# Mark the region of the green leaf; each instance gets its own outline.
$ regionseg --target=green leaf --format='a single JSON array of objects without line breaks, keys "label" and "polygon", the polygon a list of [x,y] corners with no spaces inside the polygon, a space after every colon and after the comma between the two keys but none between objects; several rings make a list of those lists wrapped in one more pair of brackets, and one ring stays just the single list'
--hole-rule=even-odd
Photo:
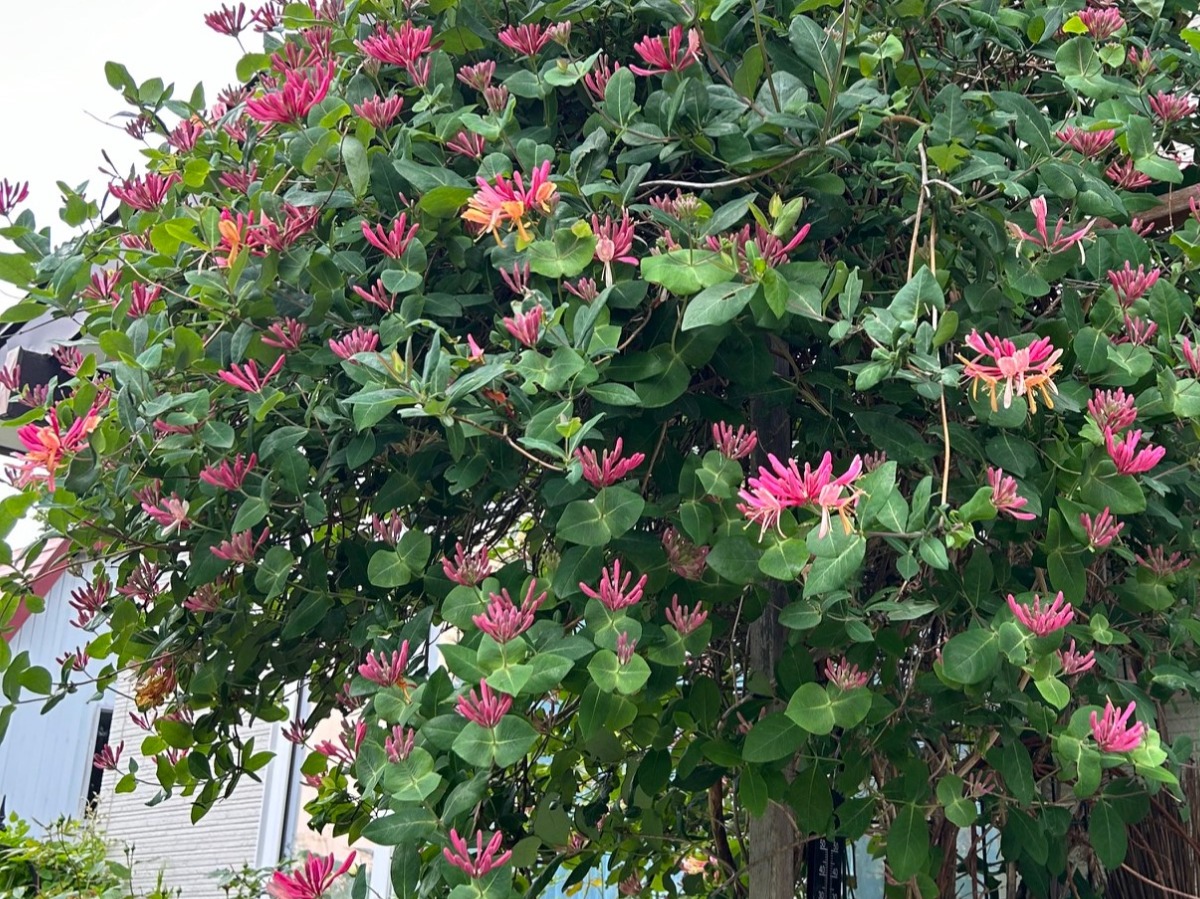
[{"label": "green leaf", "polygon": [[1109,870],[1119,868],[1125,859],[1128,847],[1126,825],[1112,804],[1105,802],[1095,802],[1091,809],[1088,832],[1091,845],[1102,864]]},{"label": "green leaf", "polygon": [[694,294],[706,288],[732,280],[735,273],[721,258],[720,254],[709,250],[679,249],[655,256],[649,256],[641,261],[642,277],[648,282],[661,285],[672,293],[681,296]]},{"label": "green leaf", "polygon": [[1084,503],[1098,509],[1108,506],[1114,515],[1124,515],[1140,513],[1146,509],[1146,499],[1141,487],[1133,476],[1118,474],[1114,464],[1107,458],[1103,458],[1096,467],[1092,476],[1083,478],[1081,494]]},{"label": "green leaf", "polygon": [[468,722],[461,733],[456,737],[452,746],[453,751],[469,763],[477,767],[484,767],[493,764],[504,769],[523,758],[536,741],[537,735],[532,726],[526,721],[513,715],[505,715],[494,728],[485,728],[474,722]]},{"label": "green leaf", "polygon": [[369,582],[374,586],[389,589],[405,585],[412,579],[412,571],[400,556],[395,549],[381,549],[373,553],[368,564],[367,574]]},{"label": "green leaf", "polygon": [[0,253],[0,280],[10,283],[21,288],[25,287],[33,280],[35,272],[33,265],[25,255],[13,253]]},{"label": "green leaf", "polygon": [[744,807],[754,816],[761,816],[765,811],[769,800],[767,783],[754,767],[747,767],[740,774],[738,780],[739,797]]},{"label": "green leaf", "polygon": [[255,575],[254,583],[256,588],[264,593],[268,599],[272,598],[282,593],[295,562],[294,558],[287,548],[276,544],[268,550]]},{"label": "green leaf", "polygon": [[723,578],[737,584],[748,584],[757,578],[760,552],[745,535],[735,534],[719,540],[712,548],[707,558],[708,566]]},{"label": "green leaf", "polygon": [[533,242],[528,249],[528,260],[532,272],[554,279],[577,276],[591,263],[595,250],[596,240],[585,222],[570,229],[558,229],[554,233],[551,241],[542,240]]},{"label": "green leaf", "polygon": [[341,146],[342,159],[355,197],[360,198],[364,196],[369,186],[370,178],[370,167],[365,148],[357,138],[348,135],[344,137]]},{"label": "green leaf", "polygon": [[471,184],[448,168],[435,168],[421,165],[404,158],[392,159],[392,165],[397,173],[408,182],[421,194],[431,191],[441,186],[447,186],[459,188],[471,188]]},{"label": "green leaf", "polygon": [[404,811],[373,820],[363,829],[362,836],[374,843],[386,846],[408,846],[425,844],[438,828],[438,820],[432,812],[424,808],[405,808]]},{"label": "green leaf", "polygon": [[929,854],[929,832],[924,810],[914,805],[903,805],[888,832],[886,848],[886,858],[893,877],[899,883],[905,883],[917,875],[926,864]]},{"label": "green leaf", "polygon": [[832,732],[836,722],[832,703],[826,690],[819,684],[811,682],[801,685],[790,698],[785,714],[790,720],[807,732],[819,735],[826,735]]},{"label": "green leaf", "polygon": [[804,64],[828,86],[836,86],[839,80],[837,71],[838,59],[838,45],[828,32],[812,19],[806,16],[796,16],[792,19],[789,29],[789,40],[793,49]]},{"label": "green leaf", "polygon": [[758,570],[770,577],[782,581],[793,581],[798,578],[809,558],[809,552],[804,542],[798,539],[778,540],[766,550],[758,561]]},{"label": "green leaf", "polygon": [[609,487],[601,490],[594,499],[573,502],[568,505],[558,523],[557,534],[563,540],[585,546],[603,546],[625,533],[636,524],[645,506],[644,498],[629,490],[617,487]]},{"label": "green leaf", "polygon": [[1035,686],[1046,701],[1059,710],[1065,709],[1070,702],[1071,696],[1069,688],[1054,675],[1034,680]]},{"label": "green leaf", "polygon": [[770,714],[753,725],[747,736],[742,752],[745,761],[751,763],[759,763],[776,761],[790,756],[799,750],[807,738],[805,732],[788,718],[785,714],[779,712]]},{"label": "green leaf", "polygon": [[744,284],[727,282],[709,287],[703,290],[689,301],[685,310],[681,328],[685,331],[701,327],[723,324],[734,319],[750,302],[758,288],[756,284]]},{"label": "green leaf", "polygon": [[638,108],[634,100],[636,82],[633,73],[626,67],[621,67],[612,76],[605,87],[605,112],[619,124],[625,124],[631,121]]},{"label": "green leaf", "polygon": [[450,218],[455,217],[466,202],[475,193],[471,187],[458,187],[446,185],[434,188],[423,195],[417,205],[420,210],[436,218]]},{"label": "green leaf", "polygon": [[835,724],[841,728],[851,728],[863,721],[869,713],[872,705],[872,694],[867,688],[861,687],[845,690],[835,686],[828,686],[826,690],[831,703]]},{"label": "green leaf", "polygon": [[995,631],[983,628],[973,628],[951,638],[943,648],[942,661],[943,669],[947,677],[956,682],[969,685],[980,683],[992,675],[998,666],[1000,658],[1000,650]]},{"label": "green leaf", "polygon": [[836,553],[829,556],[818,556],[814,561],[805,580],[803,595],[807,598],[842,588],[860,569],[865,557],[866,541],[858,534],[845,535],[841,533],[840,526],[836,524],[830,534],[838,541]]},{"label": "green leaf", "polygon": [[433,793],[441,783],[442,777],[433,770],[434,764],[432,756],[426,751],[420,748],[414,748],[408,758],[386,765],[381,778],[381,784],[394,802],[421,802]]}]

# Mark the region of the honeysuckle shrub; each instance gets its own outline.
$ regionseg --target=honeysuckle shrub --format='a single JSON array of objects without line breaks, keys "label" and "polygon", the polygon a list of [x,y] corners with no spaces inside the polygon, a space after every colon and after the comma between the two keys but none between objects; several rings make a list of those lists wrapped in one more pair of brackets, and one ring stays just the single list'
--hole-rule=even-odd
[{"label": "honeysuckle shrub", "polygon": [[[218,10],[208,23],[252,47],[215,103],[109,65],[108,79],[129,104],[128,131],[145,142],[146,171],[65,196],[64,219],[85,232],[55,247],[6,184],[3,277],[29,292],[5,319],[71,318],[80,336],[59,351],[64,377],[39,389],[8,369],[4,381],[27,406],[6,522],[34,509],[50,535],[70,540],[89,585],[74,597],[82,639],[50,673],[4,654],[7,701],[88,688],[87,659],[104,689],[131,671],[146,739],[100,759],[124,789],[189,795],[199,815],[268,759],[239,729],[252,718],[284,719],[286,690],[303,683],[311,711],[288,729],[297,742],[336,709],[348,717],[343,741],[309,745],[314,823],[393,847],[397,894],[501,898],[604,875],[628,893],[789,896],[804,873],[802,846],[819,837],[859,844],[886,862],[889,895],[952,895],[957,877],[989,890],[1002,880],[1035,895],[1097,896],[1126,855],[1126,827],[1154,809],[1174,815],[1190,741],[1162,738],[1158,710],[1199,687],[1194,567],[1200,360],[1192,332],[1200,228],[1186,201],[1196,129],[1196,3],[1170,0],[1127,3],[721,2],[361,2]],[[332,860],[310,859],[308,882],[280,874],[281,895],[310,895],[339,875]],[[13,573],[4,578],[11,611],[31,590]],[[788,858],[782,891],[758,872]]]}]

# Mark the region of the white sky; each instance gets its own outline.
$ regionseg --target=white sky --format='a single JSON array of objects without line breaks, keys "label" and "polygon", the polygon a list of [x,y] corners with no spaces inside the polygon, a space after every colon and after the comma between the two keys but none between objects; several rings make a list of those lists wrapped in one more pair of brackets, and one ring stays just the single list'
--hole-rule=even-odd
[{"label": "white sky", "polygon": [[[104,149],[124,176],[134,164],[142,171],[141,142],[131,139],[122,128],[124,120],[110,117],[126,107],[120,94],[109,87],[104,72],[105,61],[123,62],[138,84],[154,76],[176,85],[175,95],[186,102],[197,82],[203,82],[210,106],[221,88],[235,80],[235,66],[242,53],[236,41],[207,28],[202,15],[220,7],[222,0],[2,0],[4,47],[0,54],[0,179],[30,183],[30,196],[22,207],[34,210],[39,228],[50,224],[53,244],[64,240],[69,229],[58,217],[60,195],[55,183],[61,179],[73,188],[88,180],[88,198],[100,199],[109,180],[99,173]],[[36,533],[36,525],[27,519],[16,526],[8,541],[16,547],[28,543]],[[241,35],[248,49],[261,49],[261,36],[249,29]],[[9,285],[0,285],[0,309],[17,299]],[[11,489],[0,486],[0,497],[10,495]],[[253,0],[246,5],[251,11],[259,4]]]},{"label": "white sky", "polygon": [[[0,55],[0,178],[30,182],[30,196],[26,205],[34,211],[39,225],[51,224],[55,242],[67,235],[66,227],[58,217],[59,193],[54,183],[60,179],[73,187],[84,181],[90,181],[89,198],[99,199],[108,181],[97,170],[104,163],[100,152],[105,149],[123,174],[140,159],[141,143],[130,138],[110,116],[126,107],[119,93],[108,86],[104,73],[105,61],[122,62],[139,83],[156,76],[176,85],[176,97],[188,100],[197,81],[206,84],[206,101],[211,104],[220,89],[235,80],[234,69],[241,52],[236,41],[207,28],[202,15],[220,7],[222,0],[0,0],[4,8],[4,48]],[[261,49],[261,36],[249,29],[241,36],[248,49]],[[246,6],[252,11],[259,4],[251,0]]]}]

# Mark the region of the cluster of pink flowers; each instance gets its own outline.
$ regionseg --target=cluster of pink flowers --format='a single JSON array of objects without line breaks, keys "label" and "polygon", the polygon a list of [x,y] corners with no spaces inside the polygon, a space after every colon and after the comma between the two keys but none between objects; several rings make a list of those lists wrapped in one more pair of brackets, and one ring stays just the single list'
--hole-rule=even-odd
[{"label": "cluster of pink flowers", "polygon": [[747,431],[746,426],[739,426],[735,432],[732,426],[724,422],[712,424],[712,434],[714,446],[722,455],[731,460],[739,460],[748,456],[756,449],[758,440],[756,431],[752,430]]},{"label": "cluster of pink flowers", "polygon": [[494,834],[485,846],[483,832],[478,832],[475,836],[475,855],[472,859],[469,842],[458,835],[456,829],[451,829],[449,835],[451,848],[443,848],[443,854],[447,861],[474,879],[486,877],[490,872],[506,864],[512,856],[511,850],[499,852],[502,841],[502,835],[498,833]]},{"label": "cluster of pink flowers", "polygon": [[123,180],[120,184],[112,184],[109,189],[110,193],[119,200],[139,211],[152,211],[157,209],[163,204],[171,187],[181,179],[177,172],[164,175],[156,173],[148,173],[141,176]]},{"label": "cluster of pink flowers", "polygon": [[1142,298],[1159,279],[1163,273],[1161,269],[1153,268],[1147,273],[1143,265],[1139,265],[1136,270],[1132,269],[1130,262],[1126,261],[1122,269],[1107,271],[1107,278],[1114,290],[1118,301],[1124,310],[1128,310],[1137,300]]},{"label": "cluster of pink flowers", "polygon": [[1082,241],[1090,232],[1094,225],[1094,221],[1090,221],[1083,227],[1065,234],[1066,220],[1062,218],[1057,221],[1053,237],[1049,234],[1047,224],[1048,210],[1046,198],[1038,196],[1029,203],[1035,218],[1035,233],[1029,233],[1011,221],[1007,223],[1008,230],[1018,241],[1018,251],[1023,243],[1028,242],[1044,252],[1055,254],[1063,252],[1073,246],[1077,246],[1083,256]]},{"label": "cluster of pink flowers", "polygon": [[1187,569],[1191,566],[1191,559],[1178,551],[1168,553],[1164,547],[1160,546],[1150,547],[1143,544],[1143,552],[1134,556],[1135,560],[1139,565],[1158,577],[1165,578],[1170,577]]},{"label": "cluster of pink flowers", "polygon": [[114,303],[119,299],[118,287],[124,271],[120,268],[111,268],[94,271],[91,276],[88,287],[83,290],[80,295],[82,299],[100,300]]},{"label": "cluster of pink flowers", "polygon": [[1150,177],[1136,170],[1135,161],[1129,157],[1112,162],[1105,171],[1105,176],[1118,187],[1128,190],[1135,190],[1146,186],[1151,183]]},{"label": "cluster of pink flowers", "polygon": [[742,502],[737,507],[749,521],[760,524],[760,536],[773,527],[778,527],[784,509],[813,506],[820,510],[821,521],[818,536],[823,537],[831,530],[831,513],[837,511],[846,533],[852,532],[851,514],[858,503],[859,491],[853,486],[863,472],[861,456],[856,455],[844,473],[834,478],[832,454],[827,451],[815,471],[806,461],[802,474],[795,459],[785,464],[772,454],[768,454],[769,467],[760,465],[757,476],[749,477],[746,488],[738,492]]},{"label": "cluster of pink flowers", "polygon": [[260,377],[256,362],[252,359],[241,365],[233,363],[228,371],[219,371],[218,376],[225,382],[246,392],[258,393],[262,391],[283,367],[286,357],[281,355],[271,367]]},{"label": "cluster of pink flowers", "polygon": [[135,318],[139,318],[147,314],[152,306],[160,298],[163,288],[159,285],[151,285],[141,282],[135,282],[132,287],[128,316]]},{"label": "cluster of pink flowers", "polygon": [[361,286],[355,285],[352,290],[363,300],[389,314],[395,311],[395,295],[388,292],[381,279],[377,280],[369,291]]},{"label": "cluster of pink flowers", "polygon": [[534,211],[547,215],[553,212],[558,200],[557,190],[550,178],[551,162],[547,159],[530,173],[528,189],[521,172],[514,173],[511,181],[503,174],[497,176],[494,186],[481,176],[476,178],[478,190],[468,201],[466,210],[462,214],[462,219],[477,228],[482,233],[491,233],[499,243],[499,229],[506,225],[511,230],[516,230],[522,242],[533,240],[528,228],[527,216]]},{"label": "cluster of pink flowers", "polygon": [[483,728],[490,729],[496,727],[507,712],[511,709],[513,701],[509,696],[493,692],[485,680],[479,687],[479,694],[473,689],[458,697],[456,709],[461,716]]},{"label": "cluster of pink flowers", "polygon": [[23,487],[36,482],[45,482],[49,491],[54,491],[56,486],[56,472],[67,455],[77,453],[86,447],[88,438],[100,423],[97,407],[93,406],[86,415],[78,416],[64,432],[59,422],[56,409],[50,409],[47,415],[48,424],[42,426],[27,424],[18,429],[17,435],[26,451],[18,458],[18,465],[13,469],[16,486]]},{"label": "cluster of pink flowers", "polygon": [[275,124],[298,124],[306,118],[311,109],[325,98],[331,85],[336,67],[330,62],[310,70],[293,69],[284,73],[284,83],[282,87],[246,101],[245,108],[248,116],[269,127]]},{"label": "cluster of pink flowers", "polygon": [[416,731],[411,728],[406,728],[401,725],[395,725],[389,735],[385,737],[384,746],[386,755],[391,762],[395,763],[405,760],[410,756],[415,745]]},{"label": "cluster of pink flowers", "polygon": [[1078,651],[1076,647],[1076,643],[1073,638],[1066,650],[1058,650],[1057,654],[1064,674],[1070,676],[1083,673],[1091,669],[1095,663],[1095,651],[1090,651],[1085,654]]},{"label": "cluster of pink flowers", "polygon": [[381,687],[396,687],[407,693],[411,686],[406,677],[409,655],[409,643],[406,639],[397,650],[393,650],[390,655],[383,651],[377,652],[368,652],[364,662],[358,666],[358,673],[365,679]]},{"label": "cluster of pink flowers", "polygon": [[367,723],[361,720],[354,724],[345,722],[337,744],[327,740],[319,743],[313,748],[316,752],[339,764],[353,765],[356,759],[367,731]]},{"label": "cluster of pink flowers", "polygon": [[1076,128],[1072,126],[1068,126],[1055,133],[1055,137],[1067,147],[1085,157],[1090,158],[1098,157],[1111,146],[1116,136],[1116,131],[1112,129],[1103,129],[1088,131]]},{"label": "cluster of pink flowers", "polygon": [[1197,100],[1192,97],[1170,94],[1160,90],[1148,98],[1148,103],[1153,114],[1163,122],[1168,124],[1177,122],[1193,114],[1197,108]]},{"label": "cluster of pink flowers", "polygon": [[1077,14],[1087,30],[1088,34],[1096,41],[1104,41],[1111,37],[1124,26],[1125,22],[1119,10],[1113,7],[1089,6],[1082,10]]},{"label": "cluster of pink flowers", "polygon": [[227,561],[243,564],[253,564],[258,551],[269,536],[269,526],[264,528],[258,539],[254,538],[253,532],[249,530],[238,532],[211,549],[212,555]]},{"label": "cluster of pink flowers", "polygon": [[523,345],[529,348],[534,348],[539,341],[545,309],[539,304],[535,304],[528,311],[515,313],[510,317],[503,317],[502,322],[506,330]]},{"label": "cluster of pink flowers", "polygon": [[591,70],[584,78],[584,86],[596,101],[603,101],[605,97],[606,86],[616,72],[622,68],[619,62],[613,63],[603,51],[597,59]]},{"label": "cluster of pink flowers", "polygon": [[380,26],[374,35],[360,42],[358,46],[369,57],[380,62],[411,70],[421,58],[432,50],[432,27],[418,28],[406,20],[398,30],[392,31]]},{"label": "cluster of pink flowers", "polygon": [[648,576],[643,574],[639,580],[631,585],[633,573],[627,571],[622,580],[621,563],[617,559],[610,568],[606,567],[602,569],[602,574],[598,589],[593,588],[585,582],[580,582],[579,587],[586,596],[597,600],[610,611],[614,612],[633,606],[642,599]]},{"label": "cluster of pink flowers", "polygon": [[1044,637],[1070,624],[1074,617],[1073,605],[1066,601],[1061,590],[1051,603],[1043,604],[1040,596],[1035,594],[1032,605],[1019,604],[1011,593],[1007,598],[1007,603],[1015,618],[1038,637]]},{"label": "cluster of pink flowers", "polygon": [[519,25],[510,25],[500,30],[497,36],[502,45],[519,54],[528,57],[535,57],[554,37],[553,26],[544,26],[538,23],[528,23]]},{"label": "cluster of pink flowers", "polygon": [[748,224],[735,232],[706,238],[707,246],[718,253],[728,248],[740,274],[749,279],[758,277],[751,269],[747,248],[753,244],[757,257],[773,268],[787,262],[791,253],[806,239],[812,224],[805,224],[786,242],[758,222],[752,227]]},{"label": "cluster of pink flowers", "polygon": [[452,152],[469,159],[481,160],[486,147],[486,140],[482,135],[460,130],[453,138],[446,142],[446,148]]},{"label": "cluster of pink flowers", "polygon": [[861,671],[858,666],[850,663],[844,657],[839,660],[827,659],[824,668],[826,679],[832,684],[843,690],[857,689],[866,686],[870,679],[870,673]]},{"label": "cluster of pink flowers", "polygon": [[251,453],[248,457],[244,457],[240,454],[236,455],[233,460],[222,460],[219,465],[209,465],[202,469],[199,475],[201,481],[217,488],[228,490],[240,490],[249,472],[253,470],[257,464],[257,453]]},{"label": "cluster of pink flowers", "polygon": [[964,364],[964,377],[972,380],[972,396],[975,397],[981,384],[988,390],[992,411],[997,411],[997,392],[1000,387],[1000,398],[1004,408],[1009,408],[1014,397],[1026,397],[1031,413],[1036,412],[1039,394],[1046,408],[1053,408],[1053,396],[1058,392],[1053,377],[1062,369],[1058,362],[1063,350],[1055,349],[1049,337],[1037,338],[1026,347],[1018,348],[1012,340],[997,337],[985,332],[982,336],[974,328],[965,342],[976,354],[975,358],[958,357]]},{"label": "cluster of pink flowers", "polygon": [[1019,494],[1016,480],[997,467],[989,467],[987,471],[987,480],[992,490],[991,501],[998,513],[1007,515],[1015,519],[1024,521],[1033,520],[1037,517],[1032,513],[1020,511],[1028,504],[1028,499]]},{"label": "cluster of pink flowers", "polygon": [[697,602],[691,609],[679,603],[678,596],[673,595],[670,607],[665,612],[666,620],[678,631],[680,635],[685,637],[696,631],[707,619],[708,615],[707,611],[703,609],[701,603]]},{"label": "cluster of pink flowers", "polygon": [[95,617],[102,611],[112,592],[112,584],[105,575],[100,575],[93,583],[72,591],[68,603],[77,613],[76,618],[71,622],[73,626],[82,629],[87,627]]},{"label": "cluster of pink flowers", "polygon": [[287,351],[298,350],[307,330],[307,325],[293,318],[285,317],[285,318],[268,326],[266,333],[262,338],[262,344]]},{"label": "cluster of pink flowers", "polygon": [[1122,388],[1110,391],[1097,389],[1087,405],[1088,413],[1102,433],[1107,431],[1120,432],[1134,423],[1137,417],[1137,410],[1134,397],[1126,394]]},{"label": "cluster of pink flowers", "polygon": [[502,589],[500,594],[490,593],[485,613],[475,615],[471,618],[478,628],[500,644],[508,643],[528,630],[534,622],[536,611],[548,596],[545,591],[535,597],[536,581],[531,581],[525,597],[519,606],[513,601],[507,589]]},{"label": "cluster of pink flowers", "polygon": [[400,95],[391,95],[385,100],[376,95],[353,106],[354,113],[363,118],[379,131],[385,131],[399,115],[404,105],[404,97]]},{"label": "cluster of pink flowers", "polygon": [[697,545],[688,540],[673,527],[668,527],[662,534],[662,543],[669,567],[673,572],[684,579],[696,581],[700,580],[706,567],[710,547]]},{"label": "cluster of pink flowers", "polygon": [[335,856],[331,854],[327,856],[308,855],[303,865],[297,870],[289,874],[276,871],[267,887],[268,894],[275,899],[322,899],[333,884],[335,880],[347,872],[355,861],[356,853],[352,850],[345,861],[335,871]]},{"label": "cluster of pink flowers", "polygon": [[604,450],[599,458],[590,447],[579,447],[575,454],[581,465],[584,479],[597,490],[614,485],[623,480],[645,460],[644,453],[636,452],[623,459],[623,438],[617,437],[612,450]]},{"label": "cluster of pink flowers", "polygon": [[1109,507],[1105,507],[1103,511],[1094,517],[1087,513],[1080,513],[1080,522],[1088,538],[1090,549],[1104,549],[1114,541],[1124,527],[1124,523],[1118,523],[1111,514]]},{"label": "cluster of pink flowers", "polygon": [[634,49],[643,60],[645,66],[629,66],[635,74],[646,76],[658,74],[680,73],[699,62],[701,51],[701,37],[696,29],[687,29],[685,46],[685,33],[682,25],[674,25],[665,37],[645,36],[634,45]]},{"label": "cluster of pink flowers", "polygon": [[350,332],[337,339],[331,338],[328,343],[331,350],[340,360],[351,360],[360,353],[371,353],[377,350],[379,343],[379,334],[373,330],[361,327],[357,327]]},{"label": "cluster of pink flowers", "polygon": [[461,586],[474,587],[483,581],[491,573],[490,549],[487,545],[483,545],[473,553],[468,553],[460,542],[456,542],[454,559],[447,557],[442,559],[443,572],[450,581]]},{"label": "cluster of pink flowers", "polygon": [[1104,431],[1106,451],[1121,475],[1130,475],[1146,473],[1153,469],[1166,455],[1166,448],[1149,444],[1142,448],[1138,448],[1143,434],[1142,430],[1133,430],[1126,433],[1123,439],[1119,439],[1110,427]]},{"label": "cluster of pink flowers", "polygon": [[597,241],[593,258],[603,264],[606,285],[611,286],[613,282],[612,262],[616,261],[635,266],[639,264],[638,258],[631,253],[635,231],[627,210],[622,210],[622,215],[619,222],[606,215],[602,222],[596,214],[592,215],[592,229]]},{"label": "cluster of pink flowers", "polygon": [[499,269],[501,279],[510,290],[519,297],[523,297],[530,291],[529,284],[531,270],[528,260],[520,262],[515,262],[508,268]]},{"label": "cluster of pink flowers", "polygon": [[123,739],[114,750],[112,744],[107,744],[98,752],[93,756],[93,766],[98,769],[116,771],[119,766],[119,762],[124,746]]},{"label": "cluster of pink flowers", "polygon": [[162,528],[162,536],[166,536],[190,528],[192,523],[188,517],[189,507],[188,501],[181,498],[173,492],[169,497],[159,498],[154,504],[144,501],[140,504],[143,512]]},{"label": "cluster of pink flowers", "polygon": [[22,202],[28,197],[29,189],[29,182],[15,182],[11,183],[6,179],[0,181],[0,214],[8,218],[18,204]]},{"label": "cluster of pink flowers", "polygon": [[1120,753],[1131,752],[1137,749],[1143,741],[1146,731],[1146,725],[1138,720],[1130,726],[1129,721],[1136,709],[1136,703],[1131,701],[1126,709],[1119,713],[1113,705],[1111,699],[1107,699],[1104,711],[1099,718],[1095,712],[1090,713],[1090,723],[1093,736],[1099,749],[1104,752]]},{"label": "cluster of pink flowers", "polygon": [[420,226],[415,223],[409,228],[407,224],[407,215],[403,213],[393,220],[390,230],[386,229],[382,224],[371,225],[364,220],[361,225],[363,235],[370,244],[384,253],[388,258],[395,259],[402,257],[413,240]]},{"label": "cluster of pink flowers", "polygon": [[622,631],[618,636],[615,653],[620,666],[624,667],[631,661],[636,651],[637,639],[632,639],[627,632]]}]

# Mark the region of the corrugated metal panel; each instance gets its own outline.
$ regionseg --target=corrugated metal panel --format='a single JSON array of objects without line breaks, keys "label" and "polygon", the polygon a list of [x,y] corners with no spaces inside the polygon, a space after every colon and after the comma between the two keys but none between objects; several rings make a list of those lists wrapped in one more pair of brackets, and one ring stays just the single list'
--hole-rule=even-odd
[{"label": "corrugated metal panel", "polygon": [[[44,716],[38,703],[22,704],[13,714],[5,740],[0,745],[0,794],[5,797],[7,808],[36,823],[48,823],[63,815],[79,816],[82,812],[91,765],[96,728],[101,704],[89,701],[95,694],[88,689],[68,697]],[[84,582],[66,573],[47,592],[44,612],[30,616],[9,643],[14,655],[28,650],[31,663],[58,672],[57,657],[86,642],[85,635],[69,624],[74,614],[68,603],[70,592]]]},{"label": "corrugated metal panel", "polygon": [[[218,800],[204,818],[194,826],[190,821],[191,799],[176,795],[151,808],[146,805],[155,792],[147,785],[132,793],[117,795],[112,791],[116,780],[110,771],[106,775],[97,816],[101,827],[119,854],[124,843],[133,847],[135,893],[141,894],[153,888],[161,869],[166,887],[181,889],[184,899],[224,899],[225,894],[217,888],[213,871],[255,863],[263,801],[263,784],[244,777],[230,798]],[[125,696],[118,696],[114,713],[112,742],[125,741],[127,754],[136,751],[145,734],[131,722],[132,702]],[[260,722],[244,730],[243,737],[256,736],[256,746],[266,747],[270,742],[271,724]],[[142,770],[153,771],[148,762]]]}]

